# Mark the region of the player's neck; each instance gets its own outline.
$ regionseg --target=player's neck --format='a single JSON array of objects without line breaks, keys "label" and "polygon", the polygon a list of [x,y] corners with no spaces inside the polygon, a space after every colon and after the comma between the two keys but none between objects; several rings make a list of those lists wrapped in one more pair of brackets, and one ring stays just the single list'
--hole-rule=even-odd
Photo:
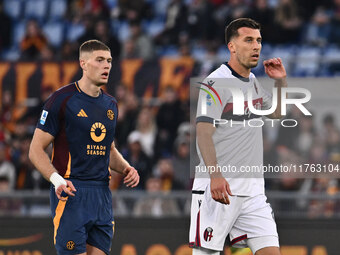
[{"label": "player's neck", "polygon": [[79,86],[82,91],[83,92],[88,95],[92,97],[97,97],[99,96],[101,92],[100,87],[99,87],[95,85],[89,81],[87,81],[83,78],[79,80],[78,83]]},{"label": "player's neck", "polygon": [[250,73],[251,69],[247,68],[246,68],[243,66],[239,64],[239,62],[232,59],[231,58],[228,62],[228,64],[236,73],[245,78],[249,78]]}]

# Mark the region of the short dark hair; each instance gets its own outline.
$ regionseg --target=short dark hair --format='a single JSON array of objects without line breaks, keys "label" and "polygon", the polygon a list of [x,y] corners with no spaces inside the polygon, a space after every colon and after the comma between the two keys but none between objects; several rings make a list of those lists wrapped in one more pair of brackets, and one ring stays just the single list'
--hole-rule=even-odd
[{"label": "short dark hair", "polygon": [[98,40],[88,40],[81,44],[80,48],[79,49],[79,54],[81,54],[83,52],[91,52],[99,50],[110,51],[110,49],[107,45],[102,42]]},{"label": "short dark hair", "polygon": [[229,23],[230,24],[226,26],[225,31],[225,41],[227,45],[233,37],[239,35],[238,33],[238,29],[244,27],[246,27],[254,29],[259,29],[260,31],[261,27],[260,24],[253,20],[249,18],[238,18]]}]

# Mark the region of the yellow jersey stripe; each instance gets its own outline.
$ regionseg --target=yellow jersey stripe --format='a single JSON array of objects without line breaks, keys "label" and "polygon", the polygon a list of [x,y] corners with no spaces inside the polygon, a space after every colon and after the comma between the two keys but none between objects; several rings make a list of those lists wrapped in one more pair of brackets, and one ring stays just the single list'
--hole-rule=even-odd
[{"label": "yellow jersey stripe", "polygon": [[109,180],[111,180],[112,176],[110,167],[108,167],[109,175]]},{"label": "yellow jersey stripe", "polygon": [[64,178],[69,178],[70,177],[71,169],[71,156],[69,151],[69,160],[68,161],[66,173],[65,172]]},{"label": "yellow jersey stripe", "polygon": [[60,220],[64,211],[68,197],[66,197],[66,201],[59,200],[55,213],[55,216],[53,220],[54,228],[54,244],[56,244],[56,239],[57,231],[59,227],[60,223]]},{"label": "yellow jersey stripe", "polygon": [[52,149],[51,162],[53,162],[55,150],[54,152],[54,141],[52,144]]},{"label": "yellow jersey stripe", "polygon": [[78,82],[75,82],[75,85],[78,91],[81,92],[80,88],[79,87]]}]

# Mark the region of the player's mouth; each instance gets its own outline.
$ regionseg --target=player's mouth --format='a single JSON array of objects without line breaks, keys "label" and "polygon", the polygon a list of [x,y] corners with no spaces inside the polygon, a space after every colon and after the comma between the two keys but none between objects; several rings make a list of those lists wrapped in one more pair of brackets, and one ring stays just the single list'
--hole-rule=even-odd
[{"label": "player's mouth", "polygon": [[251,59],[254,60],[256,60],[256,62],[259,58],[259,54],[253,54],[252,56],[251,54]]},{"label": "player's mouth", "polygon": [[109,74],[108,72],[105,72],[101,74],[101,77],[107,79]]}]

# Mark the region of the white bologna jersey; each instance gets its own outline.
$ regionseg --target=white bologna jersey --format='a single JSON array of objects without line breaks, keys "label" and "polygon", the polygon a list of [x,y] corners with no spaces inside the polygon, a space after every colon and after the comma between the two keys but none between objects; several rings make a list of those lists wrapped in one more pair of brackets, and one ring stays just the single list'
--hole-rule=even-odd
[{"label": "white bologna jersey", "polygon": [[[249,112],[248,104],[249,105],[247,93],[248,89],[251,89],[252,95],[252,105],[258,110],[271,108],[272,95],[265,90],[256,79],[254,74],[250,73],[249,79],[238,75],[226,62],[213,72],[201,83],[201,87],[199,95],[196,119],[196,123],[200,122],[219,123],[213,136],[213,140],[216,152],[217,163],[221,170],[223,175],[230,185],[231,192],[235,195],[242,196],[255,196],[259,194],[264,194],[264,183],[263,174],[260,170],[263,163],[262,117]],[[204,190],[210,182],[210,177],[201,155],[199,148],[196,143],[200,164],[195,169],[195,177],[193,190]],[[242,104],[243,114],[233,114],[233,109],[240,103]],[[237,98],[232,95],[231,90],[242,92],[243,96]]]}]

